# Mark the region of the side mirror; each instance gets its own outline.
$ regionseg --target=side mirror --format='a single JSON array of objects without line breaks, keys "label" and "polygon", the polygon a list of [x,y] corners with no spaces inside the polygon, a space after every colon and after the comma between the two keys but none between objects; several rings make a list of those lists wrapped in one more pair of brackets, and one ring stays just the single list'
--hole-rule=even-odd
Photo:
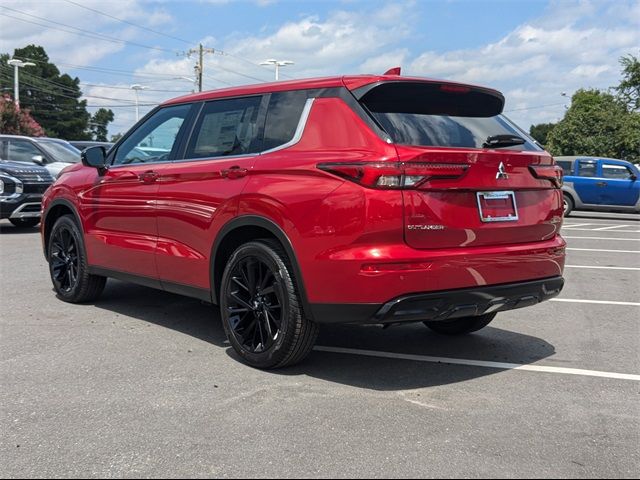
[{"label": "side mirror", "polygon": [[630,179],[633,183],[634,182],[638,179],[637,175],[633,174],[631,174]]},{"label": "side mirror", "polygon": [[91,167],[98,169],[102,173],[106,168],[106,157],[107,157],[105,148],[102,146],[94,146],[86,149],[81,152],[81,158],[82,164],[86,166]]},{"label": "side mirror", "polygon": [[41,155],[36,155],[31,158],[32,162],[38,165],[42,166],[46,164],[44,157]]}]

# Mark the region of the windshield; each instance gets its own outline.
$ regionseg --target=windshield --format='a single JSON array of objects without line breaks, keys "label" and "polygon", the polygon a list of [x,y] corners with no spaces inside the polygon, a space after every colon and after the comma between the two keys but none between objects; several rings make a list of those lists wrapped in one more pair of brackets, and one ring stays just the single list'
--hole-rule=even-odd
[{"label": "windshield", "polygon": [[48,140],[40,140],[39,143],[46,152],[51,156],[54,161],[68,163],[76,163],[80,161],[80,151],[71,145],[59,142]]}]

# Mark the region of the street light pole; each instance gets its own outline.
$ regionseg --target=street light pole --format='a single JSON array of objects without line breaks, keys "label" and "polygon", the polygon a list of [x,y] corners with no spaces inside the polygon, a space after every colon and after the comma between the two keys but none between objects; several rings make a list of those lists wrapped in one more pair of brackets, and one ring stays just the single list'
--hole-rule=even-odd
[{"label": "street light pole", "polygon": [[135,91],[135,104],[136,120],[136,124],[139,120],[139,102],[138,91],[141,90],[147,89],[148,87],[137,84],[135,84],[130,86],[131,89]]},{"label": "street light pole", "polygon": [[274,65],[275,67],[275,80],[278,81],[279,79],[279,71],[280,67],[282,67],[290,65],[294,65],[294,61],[289,61],[287,60],[281,61],[274,59],[269,59],[262,62],[261,61],[260,65]]},{"label": "street light pole", "polygon": [[11,59],[6,63],[14,67],[14,100],[16,107],[19,107],[19,69],[28,66],[35,66],[35,63],[29,62],[24,62],[20,60],[16,59]]}]

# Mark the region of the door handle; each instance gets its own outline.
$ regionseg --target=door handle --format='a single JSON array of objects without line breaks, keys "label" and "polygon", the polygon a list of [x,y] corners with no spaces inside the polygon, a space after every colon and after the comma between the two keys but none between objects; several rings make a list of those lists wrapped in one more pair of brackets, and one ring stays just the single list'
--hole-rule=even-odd
[{"label": "door handle", "polygon": [[600,187],[604,187],[607,186],[607,182],[598,182],[597,181],[596,186]]},{"label": "door handle", "polygon": [[150,184],[154,183],[158,180],[159,176],[158,172],[152,171],[148,171],[140,174],[139,177],[140,181],[145,184]]},{"label": "door handle", "polygon": [[246,168],[242,168],[238,166],[234,166],[228,169],[224,169],[221,171],[221,175],[223,178],[236,179],[243,178],[248,174],[248,170]]}]

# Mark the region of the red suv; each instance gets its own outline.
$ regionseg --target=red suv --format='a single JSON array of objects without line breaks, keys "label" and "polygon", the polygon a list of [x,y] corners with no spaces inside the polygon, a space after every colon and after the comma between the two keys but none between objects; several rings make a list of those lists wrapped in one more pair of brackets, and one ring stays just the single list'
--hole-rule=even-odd
[{"label": "red suv", "polygon": [[312,349],[320,323],[422,323],[441,334],[471,333],[489,324],[497,312],[530,306],[560,293],[566,245],[559,233],[563,217],[562,172],[550,155],[501,114],[505,100],[497,90],[426,79],[387,75],[338,77],[264,84],[195,94],[168,101],[144,117],[107,153],[102,146],[85,150],[82,163],[67,168],[43,198],[42,243],[58,298],[72,303],[96,300],[111,277],[194,297],[220,306],[222,321],[231,345],[248,364],[263,368],[283,367],[301,361]]}]

